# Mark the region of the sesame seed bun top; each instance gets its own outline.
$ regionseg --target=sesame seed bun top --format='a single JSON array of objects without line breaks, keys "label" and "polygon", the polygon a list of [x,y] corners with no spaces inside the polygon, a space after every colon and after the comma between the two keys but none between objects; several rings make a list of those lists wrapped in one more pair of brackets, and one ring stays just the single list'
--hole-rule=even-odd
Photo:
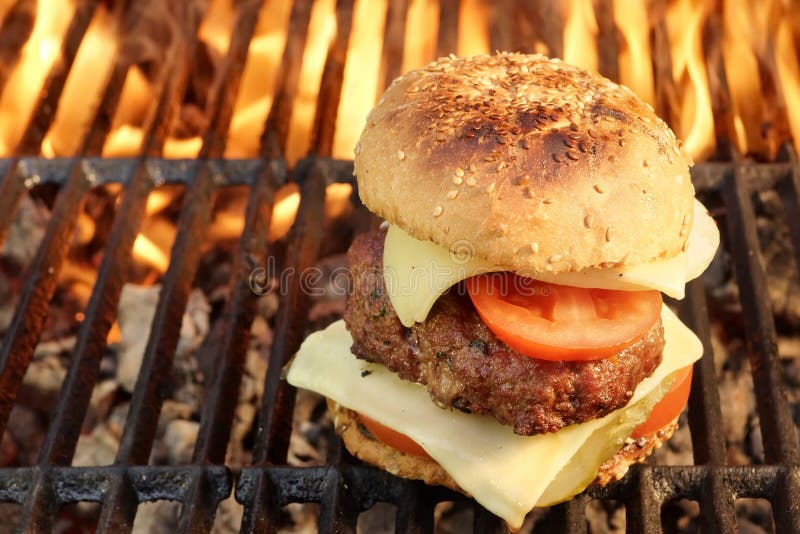
[{"label": "sesame seed bun top", "polygon": [[638,264],[676,255],[685,245],[692,222],[694,192],[688,172],[689,163],[672,131],[648,106],[626,88],[598,75],[540,55],[502,53],[465,59],[449,56],[395,80],[372,110],[355,151],[355,167],[361,199],[373,211],[417,238],[463,251],[465,240],[478,257],[510,269],[557,272]]}]

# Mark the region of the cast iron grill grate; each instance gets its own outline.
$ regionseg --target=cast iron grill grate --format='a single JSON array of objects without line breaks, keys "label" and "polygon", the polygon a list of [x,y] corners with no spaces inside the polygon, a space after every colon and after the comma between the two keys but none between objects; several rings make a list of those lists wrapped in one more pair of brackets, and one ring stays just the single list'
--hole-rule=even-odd
[{"label": "cast iron grill grate", "polygon": [[[172,65],[157,82],[157,101],[147,121],[141,158],[109,160],[99,157],[128,67],[119,63],[112,72],[99,109],[76,158],[49,160],[36,157],[67,75],[97,2],[81,2],[65,34],[62,62],[52,69],[14,159],[0,160],[0,240],[5,238],[20,199],[33,184],[53,183],[59,190],[51,221],[28,272],[14,316],[0,347],[0,431],[4,431],[22,380],[40,336],[79,211],[89,189],[104,183],[122,183],[127,193],[119,206],[47,435],[35,466],[0,469],[0,500],[23,505],[18,531],[50,531],[63,504],[85,501],[102,503],[98,532],[130,531],[140,502],[163,499],[181,502],[180,532],[210,531],[218,504],[232,493],[244,507],[243,532],[276,531],[282,506],[295,502],[320,502],[319,529],[324,532],[354,531],[358,515],[378,501],[397,505],[397,532],[431,532],[436,502],[463,499],[449,491],[399,479],[359,463],[339,448],[331,452],[325,467],[297,468],[286,464],[295,393],[281,378],[281,366],[298,348],[306,329],[307,303],[298,278],[282,293],[257,427],[253,465],[233,474],[224,464],[255,299],[248,280],[253,265],[263,265],[272,252],[266,242],[275,190],[290,179],[301,185],[301,200],[296,222],[290,234],[286,266],[302,272],[316,263],[324,240],[325,186],[337,182],[352,183],[352,163],[330,159],[354,5],[352,0],[337,3],[337,30],[324,67],[310,155],[288,173],[283,157],[312,3],[300,0],[294,6],[276,94],[261,141],[261,158],[234,161],[221,159],[239,81],[260,5],[256,2],[242,3],[224,65],[226,83],[211,88],[209,118],[198,160],[160,160],[167,125],[186,87],[199,19],[186,17],[183,42],[166,61]],[[774,319],[768,302],[751,194],[771,188],[781,194],[795,255],[800,266],[800,164],[787,147],[780,162],[764,164],[730,162],[697,164],[692,173],[699,196],[717,198],[723,212],[744,315],[766,463],[745,467],[728,467],[703,281],[691,282],[679,314],[701,337],[706,351],[695,369],[689,415],[695,466],[635,466],[623,481],[601,490],[593,490],[555,508],[550,527],[571,532],[587,532],[584,511],[589,498],[624,501],[632,531],[661,532],[661,506],[679,496],[699,501],[703,532],[730,532],[736,529],[735,499],[748,497],[770,500],[779,532],[800,532],[800,458],[796,431],[782,387]],[[148,194],[163,182],[188,186],[172,251],[116,461],[108,467],[70,467],[124,279]],[[215,193],[234,185],[250,188],[244,231],[238,245],[222,327],[212,333],[217,360],[213,383],[208,387],[191,466],[147,466],[176,344],[177,334],[198,264],[199,248],[209,224]],[[399,74],[408,2],[393,2],[388,10],[381,73],[383,86]],[[454,49],[457,36],[456,2],[443,1],[438,44],[441,54]],[[504,532],[504,523],[475,504],[475,532]],[[601,70],[614,76],[616,49],[601,23]],[[502,22],[493,27],[492,38],[498,48],[513,48]],[[376,222],[360,206],[354,215],[357,229],[367,229]]]}]

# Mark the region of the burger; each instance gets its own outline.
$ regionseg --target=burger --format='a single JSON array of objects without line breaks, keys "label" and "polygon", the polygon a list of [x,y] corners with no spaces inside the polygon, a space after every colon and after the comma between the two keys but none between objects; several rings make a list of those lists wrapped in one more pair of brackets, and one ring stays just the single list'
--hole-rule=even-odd
[{"label": "burger", "polygon": [[308,337],[290,365],[288,382],[326,396],[338,432],[353,455],[400,476],[451,487],[472,497],[516,530],[532,508],[564,501],[591,485],[613,482],[672,435],[688,397],[693,363],[702,355],[702,343],[662,302],[662,293],[680,299],[687,281],[700,275],[713,258],[720,239],[715,223],[695,197],[688,170],[691,163],[668,126],[628,89],[601,76],[540,55],[501,53],[468,58],[445,57],[394,81],[371,112],[355,151],[355,173],[362,202],[385,221],[380,230],[357,236],[348,252],[351,286],[344,319]]}]

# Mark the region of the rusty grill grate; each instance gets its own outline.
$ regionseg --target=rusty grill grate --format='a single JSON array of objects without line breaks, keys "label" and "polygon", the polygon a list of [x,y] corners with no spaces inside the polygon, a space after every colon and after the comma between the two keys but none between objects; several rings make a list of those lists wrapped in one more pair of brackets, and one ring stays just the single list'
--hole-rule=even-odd
[{"label": "rusty grill grate", "polygon": [[[121,183],[125,189],[124,200],[118,208],[52,420],[36,466],[0,469],[0,500],[23,505],[19,531],[49,532],[63,504],[86,501],[102,503],[98,532],[130,531],[140,502],[162,499],[181,501],[181,532],[210,531],[218,503],[233,493],[244,506],[243,532],[276,531],[281,508],[292,502],[320,502],[319,530],[354,531],[358,515],[378,501],[397,505],[397,532],[431,532],[436,502],[463,499],[449,491],[399,479],[354,461],[344,450],[333,450],[325,467],[297,468],[285,463],[296,392],[281,380],[281,366],[297,350],[306,329],[307,303],[297,278],[281,296],[257,427],[253,464],[234,474],[224,464],[255,300],[247,279],[254,264],[263,264],[272,253],[266,241],[275,190],[289,179],[301,185],[301,200],[295,225],[290,233],[286,265],[300,272],[316,263],[324,240],[325,185],[352,181],[352,163],[330,159],[338,106],[354,6],[353,0],[341,0],[337,6],[337,30],[324,67],[310,155],[288,172],[282,157],[313,3],[299,0],[293,9],[274,100],[262,137],[259,159],[222,160],[234,100],[260,5],[257,1],[241,4],[220,83],[210,89],[210,114],[198,160],[160,160],[167,126],[187,84],[199,20],[187,16],[184,41],[167,60],[173,65],[157,82],[157,103],[147,121],[141,158],[109,159],[99,158],[127,70],[118,64],[112,72],[97,113],[76,158],[46,160],[37,156],[67,75],[97,2],[80,2],[63,40],[63,61],[53,68],[14,158],[0,160],[0,240],[5,238],[20,199],[32,184],[54,183],[60,188],[48,228],[29,270],[11,323],[0,347],[0,431],[5,430],[16,396],[42,330],[79,211],[89,189],[103,183]],[[740,163],[737,159],[694,166],[692,176],[700,197],[717,199],[724,216],[743,311],[764,448],[765,465],[728,467],[703,281],[693,281],[680,308],[682,318],[697,332],[707,350],[695,369],[688,415],[696,466],[637,465],[621,483],[589,492],[555,508],[547,526],[571,532],[587,532],[584,509],[589,499],[613,499],[625,502],[629,527],[638,532],[660,532],[662,504],[681,497],[699,501],[704,532],[730,532],[736,529],[735,499],[748,496],[770,500],[779,532],[800,532],[800,454],[795,426],[783,391],[774,320],[768,300],[751,196],[757,190],[776,189],[782,198],[796,260],[800,266],[800,164],[789,146],[775,164]],[[187,191],[141,369],[115,463],[106,467],[70,467],[124,280],[122,266],[129,262],[148,194],[160,183],[185,183]],[[215,193],[231,185],[245,185],[250,189],[244,230],[238,245],[222,327],[212,333],[217,369],[207,392],[191,466],[147,466],[184,310],[198,266],[199,248],[209,224]],[[408,2],[393,2],[387,12],[381,71],[383,85],[399,74]],[[442,54],[455,48],[457,2],[442,1],[438,49]],[[614,76],[616,51],[606,23],[599,26],[602,46],[600,69]],[[503,522],[475,505],[475,532],[504,532]],[[491,35],[498,48],[514,48],[509,33],[498,23]],[[356,229],[367,229],[376,223],[362,207],[356,206]]]}]

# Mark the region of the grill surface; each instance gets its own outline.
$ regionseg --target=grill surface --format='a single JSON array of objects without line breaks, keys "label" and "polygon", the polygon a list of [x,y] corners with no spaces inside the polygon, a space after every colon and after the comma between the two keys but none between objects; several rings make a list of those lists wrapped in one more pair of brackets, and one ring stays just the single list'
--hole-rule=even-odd
[{"label": "grill surface", "polygon": [[[352,163],[330,159],[353,11],[353,0],[341,0],[337,7],[337,30],[324,69],[310,155],[289,173],[282,158],[311,10],[311,1],[299,0],[294,6],[276,94],[261,140],[261,158],[225,162],[222,156],[236,92],[260,4],[244,1],[234,29],[222,80],[209,94],[211,112],[198,160],[172,161],[160,159],[171,114],[186,88],[199,20],[186,15],[183,44],[166,60],[171,66],[157,82],[157,101],[146,124],[142,158],[110,160],[99,157],[122,87],[127,67],[117,64],[77,158],[46,160],[36,156],[96,2],[81,3],[66,33],[62,61],[49,75],[37,109],[23,135],[18,158],[0,160],[0,241],[5,237],[20,199],[32,185],[51,183],[60,187],[50,224],[26,276],[21,297],[0,348],[0,432],[4,431],[24,374],[43,329],[50,301],[87,191],[100,184],[122,183],[126,192],[115,219],[52,420],[36,466],[0,469],[0,500],[24,505],[18,530],[49,532],[63,504],[84,501],[103,503],[98,528],[100,532],[130,531],[139,503],[161,499],[181,501],[180,532],[210,531],[218,503],[232,493],[244,507],[243,532],[276,531],[282,506],[295,502],[320,502],[319,530],[354,531],[358,515],[378,501],[397,505],[397,532],[425,532],[433,529],[433,510],[436,502],[465,499],[449,491],[399,479],[359,463],[340,448],[331,452],[326,467],[298,468],[285,464],[296,392],[281,379],[281,367],[297,349],[305,332],[308,304],[297,276],[282,294],[258,420],[253,465],[233,474],[224,463],[256,298],[247,281],[253,265],[264,265],[273,252],[266,244],[274,191],[289,179],[301,185],[301,204],[289,241],[286,266],[300,272],[316,263],[324,240],[325,186],[335,182],[352,183]],[[783,392],[774,320],[767,297],[751,195],[756,191],[776,188],[783,201],[796,259],[800,266],[800,165],[789,147],[779,163],[708,163],[696,165],[691,173],[699,196],[721,201],[744,316],[766,465],[728,467],[703,280],[693,281],[679,307],[681,317],[699,334],[706,351],[696,366],[688,413],[696,466],[636,466],[621,483],[585,494],[557,507],[548,526],[571,532],[587,532],[584,510],[589,499],[613,499],[625,502],[629,527],[638,532],[660,532],[662,504],[681,497],[699,501],[704,532],[732,532],[736,527],[735,498],[765,498],[772,503],[778,532],[800,532],[800,458],[796,430]],[[124,280],[122,265],[129,263],[149,192],[163,183],[180,183],[188,186],[147,347],[115,464],[107,467],[75,468],[70,466]],[[179,328],[198,265],[200,246],[208,227],[215,193],[234,184],[250,187],[245,229],[237,247],[228,300],[221,325],[209,341],[217,357],[213,383],[208,386],[192,466],[166,467],[147,465],[176,346]],[[383,86],[399,74],[408,2],[395,2],[388,8],[381,74]],[[442,55],[454,49],[457,36],[456,2],[442,0],[438,50]],[[613,77],[617,71],[613,21],[600,20],[601,69]],[[475,504],[475,531],[504,532],[504,523]],[[515,48],[502,18],[491,30],[497,48]],[[356,205],[356,229],[365,230],[376,223],[361,205]],[[559,55],[558,42],[551,38],[553,54]]]}]

